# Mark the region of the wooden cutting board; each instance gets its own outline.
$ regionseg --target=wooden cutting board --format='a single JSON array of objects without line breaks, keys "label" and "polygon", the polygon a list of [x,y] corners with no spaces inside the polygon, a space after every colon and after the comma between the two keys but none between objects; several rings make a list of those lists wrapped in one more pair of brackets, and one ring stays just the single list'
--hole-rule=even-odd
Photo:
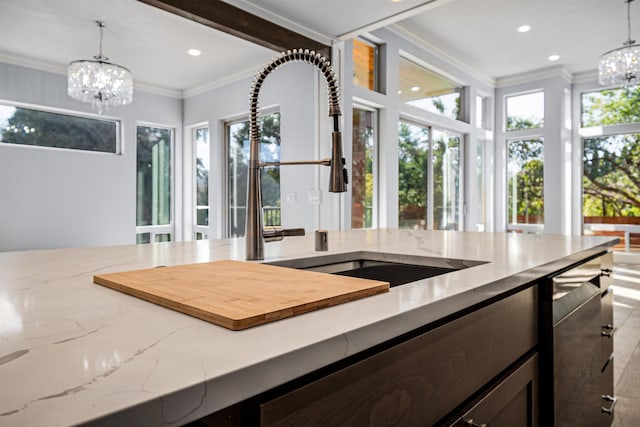
[{"label": "wooden cutting board", "polygon": [[94,282],[233,330],[239,330],[364,297],[389,291],[389,283],[248,262],[226,260],[207,263],[174,266],[98,275],[94,276]]}]

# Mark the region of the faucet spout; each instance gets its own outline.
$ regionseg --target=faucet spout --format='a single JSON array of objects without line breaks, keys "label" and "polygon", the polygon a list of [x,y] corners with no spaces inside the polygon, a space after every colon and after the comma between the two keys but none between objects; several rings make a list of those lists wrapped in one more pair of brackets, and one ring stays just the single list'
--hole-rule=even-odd
[{"label": "faucet spout", "polygon": [[[265,66],[255,77],[250,92],[250,129],[249,171],[248,175],[245,236],[246,240],[246,260],[264,260],[265,229],[263,229],[261,196],[260,187],[260,168],[269,164],[260,162],[260,129],[258,121],[258,101],[260,88],[268,75],[283,64],[294,61],[301,61],[316,66],[323,74],[327,82],[329,99],[329,116],[333,116],[333,124],[331,158],[329,162],[324,161],[308,162],[282,162],[281,165],[306,163],[326,165],[330,166],[330,173],[329,192],[345,192],[348,181],[347,172],[343,155],[341,134],[339,130],[339,117],[341,113],[339,103],[339,90],[337,80],[329,61],[319,53],[305,49],[295,49],[284,53]],[[290,235],[302,235],[299,231],[288,233],[285,229],[282,233],[278,233],[278,238]],[[273,241],[272,231],[267,231],[268,241]]]}]

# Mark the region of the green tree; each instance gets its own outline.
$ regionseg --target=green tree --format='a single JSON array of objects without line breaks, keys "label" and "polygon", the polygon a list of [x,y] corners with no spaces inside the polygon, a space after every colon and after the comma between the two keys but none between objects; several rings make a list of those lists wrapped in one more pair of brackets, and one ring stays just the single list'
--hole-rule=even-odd
[{"label": "green tree", "polygon": [[116,153],[117,129],[115,123],[106,121],[22,108],[16,108],[14,114],[7,121],[7,127],[0,129],[3,142],[12,144],[31,145],[46,147],[65,148],[93,151],[109,152]]},{"label": "green tree", "polygon": [[[627,134],[603,137],[585,138],[583,158],[584,162],[583,175],[583,215],[587,217],[591,216],[636,217],[640,216],[640,134]],[[632,89],[617,89],[591,93],[583,95],[583,105],[582,118],[583,126],[611,125],[625,123],[640,123],[640,85]]]},{"label": "green tree", "polygon": [[[528,139],[530,140],[508,141],[508,153],[510,176],[508,180],[508,217],[510,222],[525,223],[543,223],[544,207],[544,179],[543,144],[542,139]],[[514,221],[514,216],[518,218]]]},{"label": "green tree", "polygon": [[429,134],[427,129],[406,124],[401,122],[399,126],[399,188],[398,192],[399,204],[399,220],[409,225],[426,219],[427,184],[427,167]]}]

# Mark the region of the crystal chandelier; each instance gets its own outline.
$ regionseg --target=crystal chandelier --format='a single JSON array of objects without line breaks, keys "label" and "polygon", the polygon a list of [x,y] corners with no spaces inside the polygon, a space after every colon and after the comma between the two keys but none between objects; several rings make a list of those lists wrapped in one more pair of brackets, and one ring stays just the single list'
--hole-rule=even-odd
[{"label": "crystal chandelier", "polygon": [[631,26],[630,9],[632,0],[624,0],[627,4],[627,19],[628,39],[623,43],[623,47],[606,52],[601,57],[599,63],[599,83],[603,85],[611,85],[628,87],[637,85],[640,77],[640,44],[636,44],[635,40],[631,40]]},{"label": "crystal chandelier", "polygon": [[107,109],[111,106],[125,105],[132,102],[133,83],[131,74],[129,70],[116,64],[108,63],[108,58],[102,55],[103,28],[106,24],[102,21],[95,21],[100,31],[99,55],[94,56],[94,60],[81,60],[70,62],[68,69],[68,95],[75,99],[89,103],[101,113],[103,108]]}]

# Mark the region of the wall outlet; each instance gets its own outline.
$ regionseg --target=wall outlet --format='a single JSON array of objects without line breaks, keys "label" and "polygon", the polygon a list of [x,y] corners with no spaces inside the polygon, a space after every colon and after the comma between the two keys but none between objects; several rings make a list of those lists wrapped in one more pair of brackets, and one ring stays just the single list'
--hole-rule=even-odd
[{"label": "wall outlet", "polygon": [[317,190],[309,190],[308,193],[308,203],[311,204],[320,204],[322,200],[321,191]]},{"label": "wall outlet", "polygon": [[294,204],[297,202],[297,198],[296,193],[287,193],[285,197],[285,202],[288,204]]}]

